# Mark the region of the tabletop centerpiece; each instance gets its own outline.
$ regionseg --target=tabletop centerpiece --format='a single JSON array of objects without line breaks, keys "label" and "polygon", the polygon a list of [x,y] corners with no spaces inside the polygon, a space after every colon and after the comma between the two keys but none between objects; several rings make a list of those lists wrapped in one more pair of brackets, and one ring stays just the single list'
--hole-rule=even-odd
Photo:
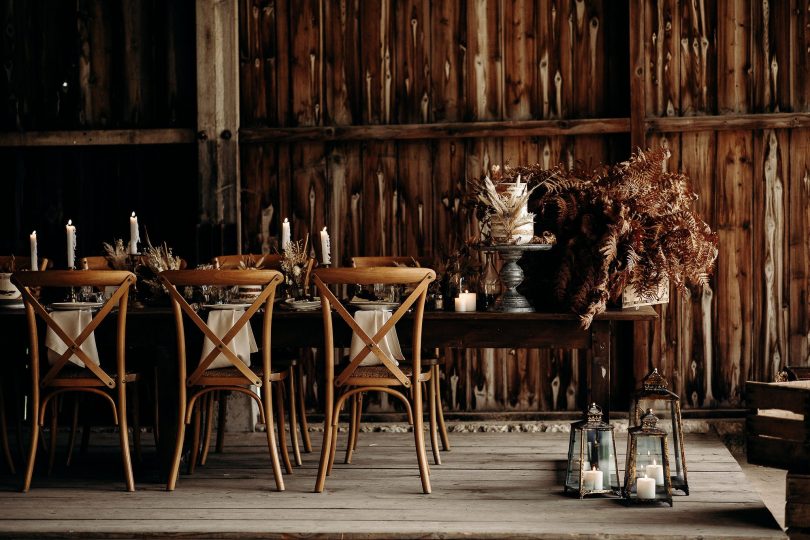
[{"label": "tabletop centerpiece", "polygon": [[308,238],[304,240],[290,241],[286,242],[282,251],[281,268],[285,276],[285,280],[288,290],[288,296],[294,300],[307,299],[309,295],[305,285],[307,266],[309,262],[308,245]]},{"label": "tabletop centerpiece", "polygon": [[534,233],[535,214],[528,212],[529,198],[538,186],[531,187],[521,173],[507,166],[502,169],[497,166],[493,166],[490,173],[486,174],[479,180],[471,183],[473,195],[481,217],[481,242],[475,247],[483,252],[497,252],[504,263],[499,274],[504,289],[490,309],[499,312],[533,312],[534,310],[528,299],[518,292],[517,288],[525,279],[524,272],[518,263],[527,251],[549,250],[556,241],[553,234],[548,231],[538,238]]}]

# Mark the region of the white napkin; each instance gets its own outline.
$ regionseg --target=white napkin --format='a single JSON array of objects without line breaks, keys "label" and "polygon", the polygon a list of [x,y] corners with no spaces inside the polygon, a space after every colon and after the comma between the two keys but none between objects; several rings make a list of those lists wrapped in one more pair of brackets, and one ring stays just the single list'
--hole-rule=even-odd
[{"label": "white napkin", "polygon": [[[89,325],[93,318],[90,310],[71,310],[67,311],[55,311],[50,314],[53,319],[67,335],[75,340],[84,329]],[[69,347],[62,340],[49,326],[46,333],[45,343],[49,364],[54,364]],[[100,364],[94,335],[92,333],[82,344],[80,348],[96,365]],[[84,369],[85,365],[75,354],[70,357],[69,361]]]},{"label": "white napkin", "polygon": [[[249,323],[240,329],[237,334],[226,346],[234,352],[245,365],[250,366],[250,354],[259,351]],[[243,309],[236,310],[211,310],[208,315],[207,324],[214,334],[222,339],[244,313]],[[232,367],[233,365],[227,357],[220,352],[207,369],[212,369]],[[202,353],[200,362],[215,348],[211,340],[206,337],[204,341]]]},{"label": "white napkin", "polygon": [[[377,310],[360,310],[355,313],[354,319],[369,337],[373,337],[386,322],[391,318],[392,314],[390,311]],[[378,345],[380,349],[390,357],[398,365],[398,360],[404,360],[404,356],[401,350],[395,327],[392,327]],[[349,359],[354,359],[366,346],[364,341],[355,333],[352,338]],[[383,363],[372,350],[361,362],[360,365],[365,366],[379,365]]]}]

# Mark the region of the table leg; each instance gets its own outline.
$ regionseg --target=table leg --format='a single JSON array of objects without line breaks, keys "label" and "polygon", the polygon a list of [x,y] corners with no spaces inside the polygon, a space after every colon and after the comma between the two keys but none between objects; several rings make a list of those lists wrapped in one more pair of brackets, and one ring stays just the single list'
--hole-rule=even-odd
[{"label": "table leg", "polygon": [[591,324],[591,346],[592,358],[590,382],[590,402],[594,402],[602,408],[604,421],[609,421],[610,417],[611,349],[611,340],[612,322],[598,319]]}]

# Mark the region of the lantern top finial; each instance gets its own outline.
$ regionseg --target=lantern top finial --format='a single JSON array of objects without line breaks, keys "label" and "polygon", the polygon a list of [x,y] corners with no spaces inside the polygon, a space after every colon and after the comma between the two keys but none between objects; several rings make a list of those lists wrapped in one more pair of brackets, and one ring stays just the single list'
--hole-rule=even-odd
[{"label": "lantern top finial", "polygon": [[648,409],[641,419],[641,424],[644,429],[655,429],[657,425],[658,419],[656,415],[654,414],[652,409]]},{"label": "lantern top finial", "polygon": [[668,382],[666,378],[658,372],[657,368],[654,368],[653,371],[648,374],[643,381],[643,387],[645,391],[653,391],[668,390]]},{"label": "lantern top finial", "polygon": [[599,407],[595,402],[590,405],[586,414],[588,423],[601,423],[603,416],[603,412],[601,407]]}]

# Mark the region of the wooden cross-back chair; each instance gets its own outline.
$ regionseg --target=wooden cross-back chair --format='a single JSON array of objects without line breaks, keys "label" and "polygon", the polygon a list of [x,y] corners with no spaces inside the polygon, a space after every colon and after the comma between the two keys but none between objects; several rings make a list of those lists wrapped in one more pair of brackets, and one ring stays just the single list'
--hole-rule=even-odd
[{"label": "wooden cross-back chair", "polygon": [[[431,381],[428,390],[429,416],[429,424],[434,461],[437,465],[441,464],[441,459],[437,437],[441,438],[441,444],[444,451],[450,451],[450,443],[443,412],[440,383],[440,358],[437,350],[427,352],[422,350],[422,363],[430,367]],[[413,267],[430,268],[432,261],[431,257],[419,256],[359,256],[352,258],[352,266],[356,268],[381,267]],[[358,394],[352,404],[352,425],[349,429],[354,433],[350,438],[353,448],[347,448],[347,464],[351,459],[351,452],[355,451],[359,435],[359,427],[363,404],[363,394]]]},{"label": "wooden cross-back chair", "polygon": [[[291,369],[287,383],[290,415],[290,436],[296,465],[302,465],[301,452],[298,442],[298,436],[299,426],[305,453],[312,453],[312,447],[306,411],[305,394],[306,390],[303,386],[303,366],[296,356],[284,353],[279,360],[289,362]],[[224,270],[233,269],[244,269],[251,267],[262,269],[281,270],[282,254],[242,254],[240,255],[222,255],[215,257],[211,261],[215,268]],[[221,399],[219,395],[215,395],[219,408],[219,423],[217,431],[216,450],[220,454],[224,448],[225,420],[227,416],[227,400]],[[305,270],[304,288],[308,290],[315,259],[310,257]],[[210,430],[206,434],[205,448],[209,445]],[[207,455],[204,450],[203,456]]]},{"label": "wooden cross-back chair", "polygon": [[[271,383],[282,381],[287,377],[287,372],[272,372],[270,343],[273,306],[276,288],[283,280],[282,274],[273,270],[179,270],[162,272],[159,277],[170,293],[177,332],[179,417],[176,444],[166,490],[173,491],[176,485],[187,424],[196,416],[190,465],[196,462],[199,445],[199,414],[193,415],[203,400],[210,416],[212,404],[211,394],[220,391],[232,391],[244,393],[256,401],[262,419],[266,426],[267,439],[277,490],[284,491],[284,482],[281,472],[278,449],[275,442]],[[263,290],[222,338],[218,337],[178,291],[177,287],[206,286],[262,285]],[[260,309],[264,308],[260,339],[261,363],[257,370],[243,363],[229,345]],[[195,366],[189,364],[186,357],[185,319],[189,319],[214,345],[210,353]],[[226,368],[209,369],[211,364],[221,353],[231,364]],[[280,416],[279,435],[285,452],[283,418],[283,402],[277,398]],[[259,388],[261,397],[250,391],[251,384]],[[291,471],[287,457],[285,465]]]},{"label": "wooden cross-back chair", "polygon": [[[400,400],[404,405],[414,432],[417,460],[424,493],[431,493],[429,470],[425,451],[422,414],[413,414],[413,410],[422,412],[422,383],[430,381],[431,371],[423,372],[420,353],[424,305],[429,284],[436,278],[434,270],[419,268],[377,268],[322,269],[314,272],[313,279],[321,298],[325,340],[325,407],[324,436],[315,491],[323,492],[326,477],[331,471],[336,449],[339,416],[344,403],[355,395],[371,391],[384,392]],[[369,336],[359,325],[328,286],[348,284],[370,285],[375,284],[413,286],[413,290],[375,335]],[[411,346],[412,356],[410,364],[399,365],[380,348],[379,344],[410,308],[414,308]],[[335,378],[332,309],[365,344],[365,348],[345,365]],[[376,355],[383,364],[372,366],[359,365],[370,354]],[[410,399],[395,387],[403,387],[410,391]],[[335,400],[335,390],[340,392]]]},{"label": "wooden cross-back chair", "polygon": [[[21,290],[25,304],[29,333],[30,353],[32,425],[28,461],[22,491],[27,491],[30,487],[35,462],[40,427],[44,425],[45,414],[50,403],[52,412],[51,435],[51,465],[56,434],[56,398],[62,394],[72,392],[83,392],[101,396],[111,407],[119,432],[119,438],[127,490],[134,491],[134,481],[131,463],[128,438],[126,395],[127,384],[137,382],[137,374],[126,372],[125,357],[126,318],[129,287],[136,282],[134,274],[124,271],[50,271],[46,272],[16,272],[11,280]],[[33,293],[32,288],[64,287],[119,287],[96,313],[88,326],[74,338],[61,328]],[[96,365],[80,347],[93,333],[117,305],[118,309],[116,329],[116,358],[115,371],[110,373],[100,365]],[[41,319],[67,347],[66,351],[41,375],[37,318]],[[69,362],[74,355],[85,364],[83,369]]]}]

